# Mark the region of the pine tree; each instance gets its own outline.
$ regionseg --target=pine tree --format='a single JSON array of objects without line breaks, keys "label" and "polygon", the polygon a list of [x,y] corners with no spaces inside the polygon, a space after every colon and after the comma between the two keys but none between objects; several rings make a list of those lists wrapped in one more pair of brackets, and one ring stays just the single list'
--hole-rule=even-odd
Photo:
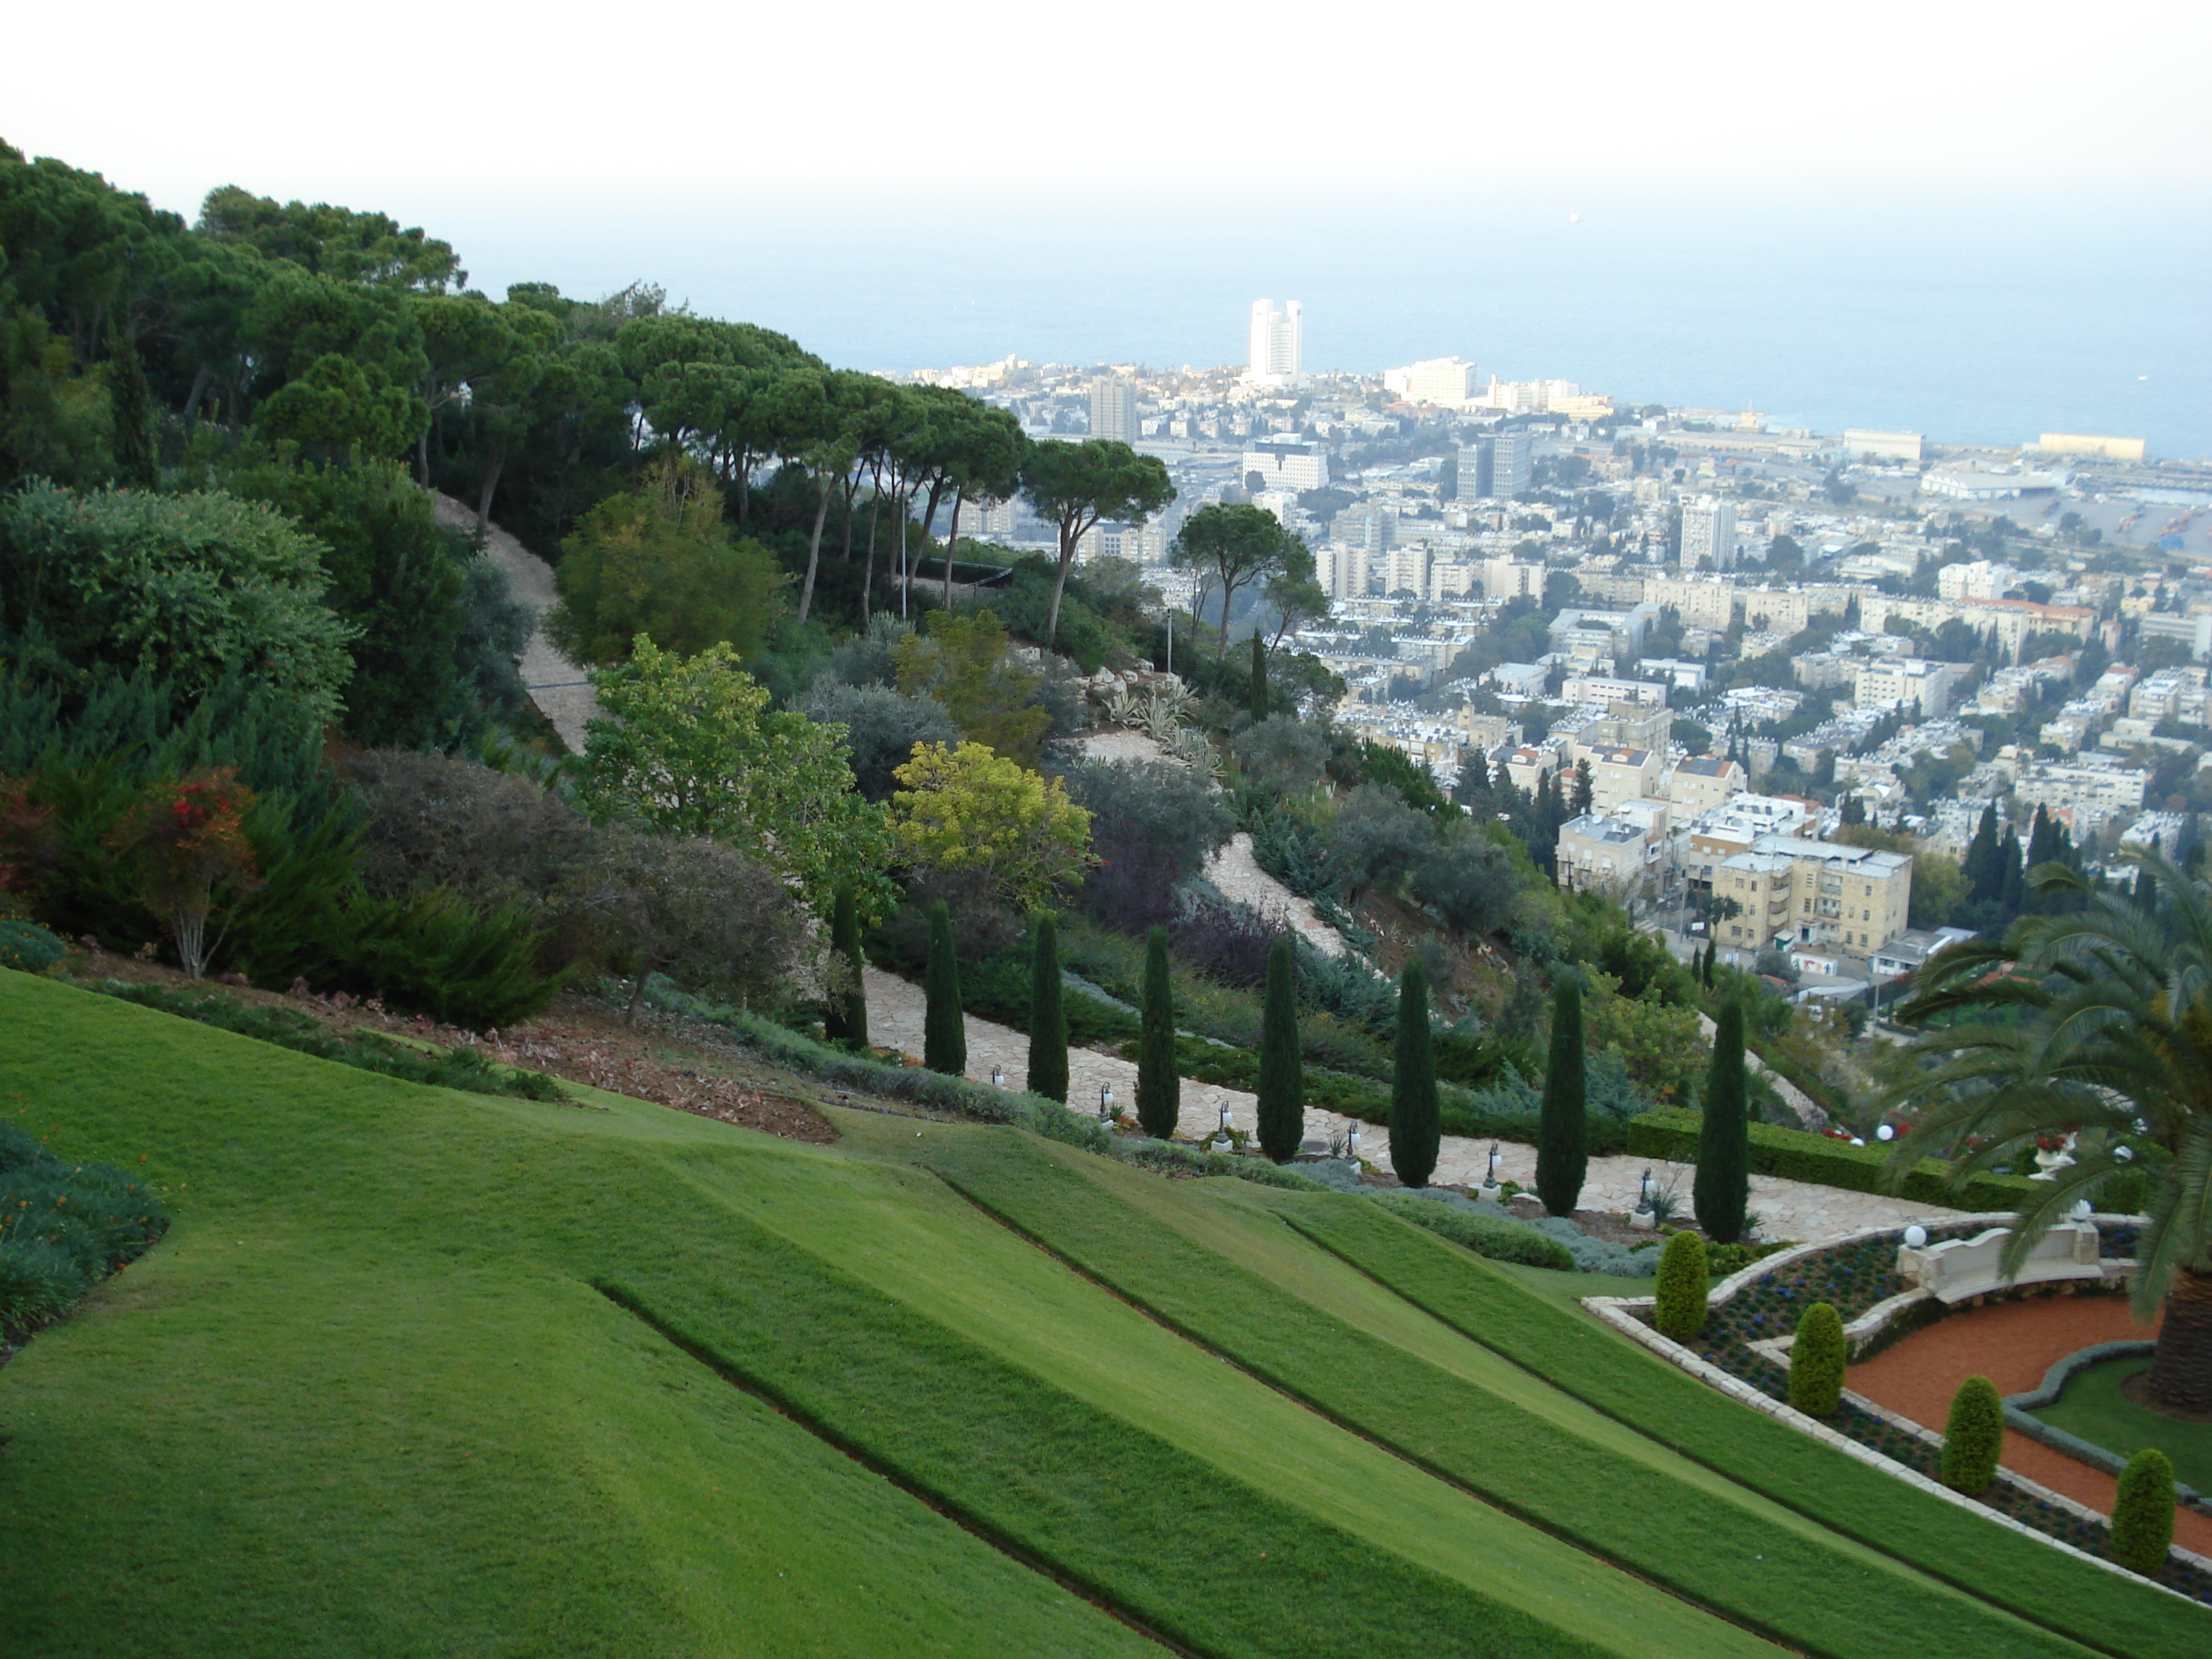
[{"label": "pine tree", "polygon": [[1256,631],[1251,637],[1250,690],[1249,705],[1251,718],[1255,724],[1266,720],[1269,716],[1264,645]]},{"label": "pine tree", "polygon": [[1699,1225],[1712,1243],[1736,1243],[1743,1233],[1748,1206],[1748,1133],[1743,1009],[1740,1001],[1731,997],[1717,1012],[1711,1062],[1705,1090],[1698,1154],[1693,1183],[1693,1208]]},{"label": "pine tree", "polygon": [[1033,952],[1027,1085],[1028,1092],[1066,1104],[1068,1087],[1067,1042],[1061,996],[1061,972],[1058,958],[1055,921],[1049,914],[1039,913],[1033,920]]},{"label": "pine tree", "polygon": [[1180,1107],[1180,1083],[1177,1069],[1168,935],[1165,927],[1157,925],[1149,929],[1140,1011],[1140,1042],[1135,1113],[1146,1133],[1159,1139],[1169,1139],[1176,1127]]},{"label": "pine tree", "polygon": [[1579,979],[1569,970],[1563,973],[1555,996],[1550,1054],[1541,1103],[1535,1179],[1535,1192],[1550,1215],[1572,1218],[1587,1172],[1588,1138],[1582,989]]},{"label": "pine tree", "polygon": [[940,901],[930,906],[928,952],[925,980],[924,1066],[928,1069],[956,1077],[965,1076],[966,1052],[964,1025],[949,910]]},{"label": "pine tree", "polygon": [[833,957],[851,976],[848,988],[832,995],[825,1011],[825,1035],[830,1042],[846,1042],[864,1049],[869,1046],[868,1020],[865,989],[861,978],[863,959],[854,893],[849,885],[841,884],[836,891],[831,921],[831,947]]},{"label": "pine tree", "polygon": [[1389,1127],[1391,1166],[1403,1185],[1425,1188],[1437,1162],[1440,1139],[1440,1109],[1435,1079],[1433,1049],[1425,971],[1419,959],[1408,961],[1401,972]]},{"label": "pine tree", "polygon": [[1304,1130],[1303,1074],[1294,991],[1294,959],[1289,935],[1279,935],[1270,948],[1265,985],[1257,1094],[1258,1134],[1261,1150],[1277,1163],[1285,1162],[1297,1151]]}]

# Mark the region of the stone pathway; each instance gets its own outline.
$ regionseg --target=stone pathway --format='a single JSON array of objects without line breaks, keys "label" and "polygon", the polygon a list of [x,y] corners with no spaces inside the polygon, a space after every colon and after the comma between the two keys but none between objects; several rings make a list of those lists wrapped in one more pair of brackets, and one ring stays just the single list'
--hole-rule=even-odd
[{"label": "stone pathway", "polygon": [[[1869,1227],[1903,1225],[1917,1219],[1954,1218],[1962,1212],[1886,1195],[1857,1193],[1754,1174],[1750,1178],[1750,1208],[1761,1218],[1764,1237],[1810,1242]],[[1688,1215],[1694,1166],[1617,1156],[1591,1158],[1581,1202],[1584,1208],[1625,1212],[1634,1208],[1646,1167],[1662,1188],[1673,1185],[1685,1216]],[[925,999],[921,988],[872,967],[864,970],[872,1040],[915,1056],[921,1053]],[[1111,1086],[1117,1108],[1133,1109],[1137,1069],[1134,1063],[1090,1049],[1070,1048],[1070,1110],[1096,1114],[1102,1086]],[[971,1016],[967,1018],[968,1077],[988,1084],[994,1064],[1003,1069],[1009,1089],[1025,1085],[1028,1038],[1024,1033]],[[1234,1125],[1249,1134],[1256,1126],[1256,1101],[1249,1093],[1184,1079],[1179,1131],[1194,1140],[1212,1134],[1225,1104]],[[1491,1142],[1448,1135],[1443,1138],[1434,1181],[1439,1184],[1479,1186],[1487,1168]],[[1536,1149],[1524,1143],[1498,1142],[1498,1178],[1533,1185]],[[1310,1106],[1305,1113],[1305,1138],[1324,1141],[1347,1133],[1355,1121]],[[1359,1123],[1361,1157],[1382,1170],[1389,1168],[1388,1130]]]},{"label": "stone pathway", "polygon": [[[489,527],[485,552],[506,574],[513,599],[529,612],[534,624],[520,660],[520,676],[532,699],[550,720],[570,751],[582,752],[586,725],[601,714],[597,696],[584,671],[560,653],[536,624],[556,600],[551,567],[494,522]],[[454,498],[438,493],[434,497],[437,523],[473,537],[477,525],[474,510]]]}]

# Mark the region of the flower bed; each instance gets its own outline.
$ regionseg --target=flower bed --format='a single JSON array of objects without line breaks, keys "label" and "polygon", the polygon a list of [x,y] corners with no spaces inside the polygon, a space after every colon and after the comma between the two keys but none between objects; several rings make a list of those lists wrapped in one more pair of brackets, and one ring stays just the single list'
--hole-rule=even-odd
[{"label": "flower bed", "polygon": [[[1784,1256],[1770,1270],[1729,1281],[1715,1294],[1704,1329],[1690,1347],[1703,1360],[1780,1402],[1788,1401],[1787,1367],[1752,1345],[1793,1335],[1804,1309],[1818,1300],[1832,1304],[1846,1325],[1911,1288],[1895,1270],[1898,1234],[1893,1230]],[[2026,1526],[2100,1559],[2111,1559],[2106,1525],[2057,1504],[2002,1473],[1981,1503]],[[1941,1437],[1923,1436],[1853,1402],[1848,1395],[1834,1415],[1824,1420],[1829,1428],[1931,1480],[1940,1480]],[[1854,1349],[1853,1360],[1863,1359],[1899,1337],[1960,1310],[1929,1299],[1909,1305]],[[2212,1572],[2172,1554],[2156,1581],[2197,1601],[2212,1603]],[[2099,1218],[2100,1260],[2132,1260],[2138,1231],[2135,1223]],[[1960,1304],[1961,1308],[1994,1298],[2101,1292],[2069,1283],[2002,1291]],[[1930,1242],[1975,1236],[1990,1224],[1980,1219],[1928,1228]],[[1620,1310],[1649,1327],[1653,1322],[1650,1307],[1624,1303]]]}]

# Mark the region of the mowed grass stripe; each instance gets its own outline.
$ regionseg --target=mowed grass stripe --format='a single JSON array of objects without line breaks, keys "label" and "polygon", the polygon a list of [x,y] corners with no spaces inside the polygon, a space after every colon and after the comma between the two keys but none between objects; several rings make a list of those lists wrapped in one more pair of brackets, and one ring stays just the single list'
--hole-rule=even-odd
[{"label": "mowed grass stripe", "polygon": [[1158,1224],[1030,1139],[1006,1136],[950,1145],[932,1159],[942,1175],[1011,1222],[1182,1330],[1301,1399],[1629,1570],[1791,1645],[1838,1659],[1924,1654],[1931,1646],[2081,1659],[2078,1645],[1863,1553],[1778,1527],[1650,1463],[1629,1460],[1359,1330],[1343,1328],[1306,1303]]},{"label": "mowed grass stripe", "polygon": [[[993,1219],[924,1169],[778,1158],[773,1170],[752,1167],[766,1161],[734,1147],[723,1155],[686,1158],[686,1173],[757,1221],[854,1277],[1109,1416],[1128,1419],[1185,1453],[1370,1544],[1499,1599],[1570,1634],[1644,1653],[1759,1655],[1772,1650],[1766,1643],[1411,1465],[1185,1340]],[[1456,1346],[1510,1370],[1265,1216],[1255,1220],[1316,1262],[1332,1265],[1379,1307],[1430,1325]],[[921,1158],[934,1142],[1000,1132],[945,1124],[895,1135],[878,1120],[877,1149]],[[839,1195],[871,1171],[878,1189]],[[1242,1571],[1248,1557],[1231,1553],[1230,1570]]]},{"label": "mowed grass stripe", "polygon": [[1368,1659],[1432,1659],[1438,1649],[1473,1656],[1630,1654],[1645,1650],[1586,1640],[1328,1525],[1053,1386],[732,1213],[700,1234],[699,1272],[673,1273],[652,1259],[614,1267],[605,1279],[673,1339],[792,1407],[945,1505],[1048,1562],[1055,1572],[1177,1644],[1217,1659],[1333,1659],[1351,1642]]},{"label": "mowed grass stripe", "polygon": [[1599,1326],[1587,1316],[1552,1304],[1504,1269],[1367,1207],[1270,1193],[1261,1200],[1303,1233],[1425,1311],[1613,1419],[1817,1522],[2117,1659],[2195,1656],[2212,1649],[2212,1610],[2197,1608],[1956,1509],[1726,1398]]}]

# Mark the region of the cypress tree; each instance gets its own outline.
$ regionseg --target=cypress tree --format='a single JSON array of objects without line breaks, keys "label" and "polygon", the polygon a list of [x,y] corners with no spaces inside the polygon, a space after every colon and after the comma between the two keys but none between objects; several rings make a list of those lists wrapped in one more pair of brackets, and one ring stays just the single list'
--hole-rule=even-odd
[{"label": "cypress tree", "polygon": [[1266,720],[1269,715],[1264,646],[1256,630],[1251,638],[1250,690],[1249,706],[1252,720],[1255,723]]},{"label": "cypress tree", "polygon": [[1841,1320],[1832,1304],[1819,1300],[1807,1308],[1798,1322],[1795,1341],[1790,1352],[1788,1387],[1790,1405],[1815,1418],[1832,1417],[1838,1407],[1850,1356]]},{"label": "cypress tree", "polygon": [[2021,914],[2026,902],[2025,868],[2021,848],[2016,831],[2008,827],[1999,852],[2001,884],[2000,901],[2007,921]]},{"label": "cypress tree", "polygon": [[111,323],[107,386],[111,415],[112,449],[125,483],[149,489],[158,484],[158,473],[154,453],[149,393],[140,358],[127,329]]},{"label": "cypress tree", "polygon": [[2002,871],[1999,860],[1999,842],[1994,805],[1986,805],[1962,864],[1970,902],[1984,902],[1998,898],[2002,890]]},{"label": "cypress tree", "polygon": [[1709,1314],[1708,1255],[1705,1242],[1697,1233],[1683,1231],[1670,1235],[1662,1249],[1656,1275],[1654,1325],[1663,1334],[1683,1344],[1692,1340],[1701,1331]]},{"label": "cypress tree", "polygon": [[1439,1151],[1440,1122],[1425,970],[1418,959],[1407,962],[1401,974],[1389,1130],[1392,1168],[1403,1185],[1414,1188],[1425,1187],[1435,1168]]},{"label": "cypress tree", "polygon": [[2177,1501],[2173,1468],[2166,1454],[2153,1447],[2136,1452],[2118,1478],[2115,1501],[2110,1519],[2111,1547],[2114,1559],[2131,1571],[2147,1576],[2154,1575],[2165,1565],[2173,1534]]},{"label": "cypress tree", "polygon": [[1572,1218],[1587,1172],[1588,1150],[1584,1044],[1581,986],[1575,974],[1564,972],[1556,993],[1549,1060],[1541,1103],[1534,1187],[1549,1215]]},{"label": "cypress tree", "polygon": [[1068,1087],[1067,1044],[1062,1003],[1061,974],[1057,952],[1056,924],[1052,915],[1041,912],[1035,916],[1027,1085],[1029,1092],[1066,1104]]},{"label": "cypress tree", "polygon": [[1948,1417],[1941,1455],[1940,1477],[1945,1486],[1970,1497],[1981,1493],[1995,1477],[2002,1455],[2004,1421],[2002,1401],[1993,1382],[1984,1376],[1974,1375],[1965,1379],[1955,1392]]},{"label": "cypress tree", "polygon": [[930,906],[928,952],[925,981],[924,1066],[930,1070],[963,1078],[967,1065],[964,1026],[949,911],[940,901]]},{"label": "cypress tree", "polygon": [[1176,1127],[1181,1101],[1176,1061],[1168,937],[1166,928],[1157,925],[1149,929],[1140,1012],[1140,1042],[1135,1113],[1145,1133],[1162,1140],[1170,1138]]},{"label": "cypress tree", "polygon": [[1266,977],[1257,1092],[1258,1136],[1262,1151],[1278,1164],[1287,1161],[1297,1151],[1303,1134],[1303,1075],[1294,994],[1293,951],[1289,936],[1279,935],[1270,948]]},{"label": "cypress tree", "polygon": [[869,1038],[866,993],[860,978],[863,959],[854,894],[850,885],[839,885],[834,901],[831,924],[831,948],[834,956],[842,959],[851,976],[849,987],[831,997],[825,1011],[825,1036],[832,1042],[846,1042],[866,1049]]},{"label": "cypress tree", "polygon": [[1748,1134],[1743,1012],[1741,1001],[1732,997],[1717,1011],[1712,1058],[1705,1090],[1698,1154],[1693,1182],[1693,1207],[1699,1226],[1714,1243],[1738,1243],[1744,1229],[1748,1201]]}]

